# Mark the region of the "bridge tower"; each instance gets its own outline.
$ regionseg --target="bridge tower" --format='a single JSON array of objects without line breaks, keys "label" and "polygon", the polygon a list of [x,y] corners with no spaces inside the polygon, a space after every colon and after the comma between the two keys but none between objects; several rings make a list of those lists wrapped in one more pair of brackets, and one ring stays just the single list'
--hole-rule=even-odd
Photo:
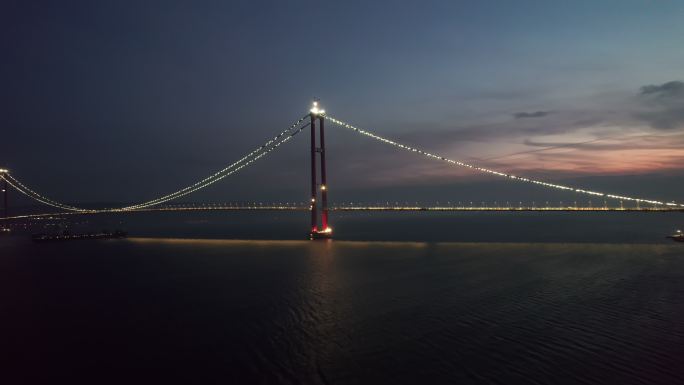
[{"label": "bridge tower", "polygon": [[[311,141],[310,145],[311,157],[311,198],[310,202],[311,220],[311,224],[310,239],[327,239],[332,237],[332,229],[329,225],[327,198],[328,189],[326,171],[324,126],[325,116],[324,118],[325,110],[319,109],[318,102],[314,101],[310,111]],[[318,226],[318,209],[319,203],[318,201],[319,189],[321,198],[321,227]],[[318,176],[316,166],[318,158],[320,158],[320,174],[321,184],[318,183]],[[317,146],[316,137],[316,122],[318,122],[320,136],[319,140],[320,146]]]},{"label": "bridge tower", "polygon": [[8,200],[9,188],[7,180],[4,178],[4,174],[5,174],[9,171],[5,169],[0,169],[0,176],[2,180],[2,186],[1,191],[3,195],[3,218],[5,218],[9,217],[9,207]]}]

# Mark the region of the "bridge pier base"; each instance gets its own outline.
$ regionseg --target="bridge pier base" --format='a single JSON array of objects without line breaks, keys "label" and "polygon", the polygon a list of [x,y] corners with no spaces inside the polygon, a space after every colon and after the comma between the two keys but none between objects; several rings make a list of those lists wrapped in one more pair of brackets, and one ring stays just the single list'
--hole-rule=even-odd
[{"label": "bridge pier base", "polygon": [[[310,112],[311,144],[311,199],[310,203],[311,219],[311,230],[309,234],[310,239],[314,240],[319,239],[328,239],[332,238],[332,229],[329,225],[327,198],[328,189],[327,180],[325,154],[324,115],[325,111],[318,108],[317,102],[314,102],[313,107]],[[318,193],[320,189],[321,199],[321,228],[318,227]],[[321,183],[318,185],[318,176],[316,168],[317,154],[319,154],[320,164]],[[320,148],[316,143],[316,124],[317,120],[319,124],[319,134]]]}]

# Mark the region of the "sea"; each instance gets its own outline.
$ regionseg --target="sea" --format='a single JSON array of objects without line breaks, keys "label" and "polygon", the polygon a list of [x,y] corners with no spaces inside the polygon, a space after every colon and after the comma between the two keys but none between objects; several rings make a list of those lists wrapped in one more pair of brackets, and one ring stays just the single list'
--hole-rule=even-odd
[{"label": "sea", "polygon": [[[304,212],[159,212],[120,216],[107,214],[36,221],[0,237],[0,384],[619,384],[684,384],[684,245],[665,238],[677,228],[684,228],[684,213],[594,212],[417,212],[411,213],[333,212],[334,240],[308,241],[308,215]],[[38,228],[55,231],[85,229],[125,229],[130,235],[125,239],[33,243],[29,235]]]}]

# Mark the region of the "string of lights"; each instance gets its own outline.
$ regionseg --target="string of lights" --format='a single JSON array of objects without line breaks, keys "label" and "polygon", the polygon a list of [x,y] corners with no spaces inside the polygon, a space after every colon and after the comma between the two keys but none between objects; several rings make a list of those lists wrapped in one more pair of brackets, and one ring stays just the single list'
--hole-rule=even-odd
[{"label": "string of lights", "polygon": [[92,210],[83,209],[67,205],[57,202],[51,200],[45,197],[30,189],[14,178],[6,172],[0,176],[0,179],[4,180],[12,187],[16,190],[30,198],[47,205],[53,207],[69,211],[84,212],[89,212]]},{"label": "string of lights", "polygon": [[[479,211],[486,212],[607,212],[637,212],[648,213],[683,212],[684,209],[663,206],[655,207],[638,207],[576,206],[533,206],[529,205],[521,206],[442,206],[420,205],[411,206],[395,205],[370,205],[360,203],[356,204],[343,204],[330,206],[329,211],[394,211],[405,212],[410,211],[423,212],[427,211],[454,212],[475,212]],[[294,204],[289,204],[266,202],[252,202],[245,204],[229,204],[207,203],[199,205],[184,205],[158,206],[132,211],[137,213],[148,212],[214,211],[310,211],[310,206],[305,202]],[[109,211],[99,211],[77,212],[67,212],[32,214],[25,214],[0,218],[0,222],[7,220],[35,218],[42,219],[58,218],[69,215],[112,213]]]},{"label": "string of lights", "polygon": [[239,166],[212,179],[206,178],[203,183],[193,185],[196,186],[189,189],[187,188],[182,192],[178,192],[164,199],[158,199],[151,203],[146,203],[132,206],[128,206],[123,208],[110,210],[111,211],[130,211],[157,205],[187,195],[204,188],[221,180],[228,176],[232,175],[244,168],[252,164],[256,161],[290,140],[305,128],[309,126],[309,122],[294,131],[289,135],[285,137],[275,144],[269,147],[248,161],[245,162]]},{"label": "string of lights", "polygon": [[471,169],[479,172],[486,173],[512,180],[534,184],[549,188],[589,195],[634,202],[675,207],[684,207],[684,204],[679,204],[672,202],[667,203],[657,200],[646,199],[605,193],[578,188],[546,182],[534,179],[517,176],[478,166],[454,160],[438,155],[410,146],[399,143],[351,125],[328,115],[324,115],[325,119],[343,127],[368,137],[404,150],[420,154],[428,158],[440,160],[457,166]]},{"label": "string of lights", "polygon": [[195,192],[219,181],[230,175],[231,175],[252,164],[259,159],[290,140],[310,124],[299,126],[309,115],[306,115],[265,143],[223,169],[193,184],[182,189],[155,199],[138,204],[117,208],[88,209],[68,205],[50,199],[40,194],[29,188],[13,177],[8,172],[4,172],[0,177],[5,180],[15,189],[28,197],[46,205],[65,210],[75,212],[85,212],[90,213],[130,211],[149,207],[161,204]]},{"label": "string of lights", "polygon": [[[198,186],[206,187],[206,185],[213,184],[212,179],[217,181],[231,174],[225,174],[231,170],[251,158],[260,152],[264,151],[273,146],[277,147],[281,145],[284,138],[289,138],[292,136],[284,136],[291,132],[308,117],[308,115],[299,119],[293,124],[262,145],[228,166],[205,178],[193,184],[175,192],[166,195],[153,200],[134,205],[121,208],[120,210],[134,210],[139,208],[148,207],[174,199],[187,194],[184,193],[192,190],[192,192],[196,191]],[[297,134],[303,127],[295,131]]]}]

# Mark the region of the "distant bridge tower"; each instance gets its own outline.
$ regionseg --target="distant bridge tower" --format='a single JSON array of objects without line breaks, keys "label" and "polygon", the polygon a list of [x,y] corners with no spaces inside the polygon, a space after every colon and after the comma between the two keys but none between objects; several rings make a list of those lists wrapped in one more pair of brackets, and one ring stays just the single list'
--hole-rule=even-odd
[{"label": "distant bridge tower", "polygon": [[[325,143],[324,131],[325,111],[319,108],[318,102],[314,101],[310,111],[311,141],[310,145],[311,153],[311,198],[310,202],[311,220],[311,224],[310,239],[324,239],[332,237],[332,229],[329,225],[327,198],[328,187],[326,178]],[[319,189],[321,197],[321,228],[318,227],[318,193]],[[317,181],[318,177],[316,168],[317,158],[317,154],[320,154],[320,166],[321,182],[319,186]],[[318,121],[320,128],[320,147],[317,147],[316,140],[316,122]]]},{"label": "distant bridge tower", "polygon": [[5,218],[9,217],[9,213],[8,196],[9,192],[8,183],[4,176],[8,171],[9,170],[4,169],[0,169],[0,176],[2,176],[2,182],[3,182],[1,191],[3,195],[3,218]]}]

